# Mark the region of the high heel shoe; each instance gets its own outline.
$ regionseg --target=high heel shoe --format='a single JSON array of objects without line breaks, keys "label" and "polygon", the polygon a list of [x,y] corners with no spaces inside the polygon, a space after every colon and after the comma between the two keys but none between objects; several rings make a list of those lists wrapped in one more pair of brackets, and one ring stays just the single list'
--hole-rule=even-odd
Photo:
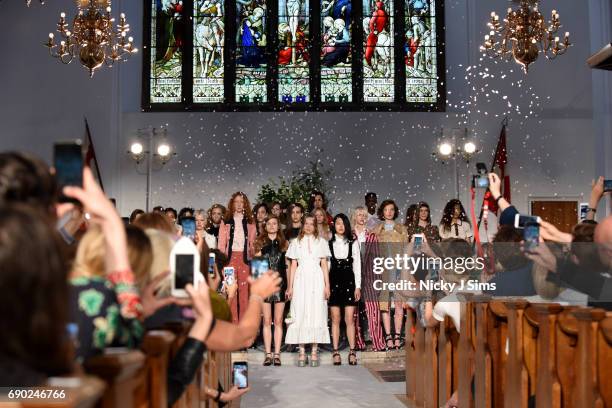
[{"label": "high heel shoe", "polygon": [[394,347],[393,335],[389,334],[385,336],[386,348],[387,352],[389,350],[392,350]]},{"label": "high heel shoe", "polygon": [[266,353],[266,356],[263,363],[263,366],[268,366],[272,365],[272,357],[271,359],[272,353]]},{"label": "high heel shoe", "polygon": [[320,363],[318,356],[318,351],[314,351],[311,353],[311,357],[310,366],[313,367],[317,367],[321,364]]},{"label": "high heel shoe", "polygon": [[305,367],[308,363],[308,358],[305,353],[305,350],[300,350],[298,361],[298,367]]},{"label": "high heel shoe", "polygon": [[[337,366],[341,365],[341,356],[338,350],[333,350],[332,358],[333,360],[333,365]],[[336,361],[336,357],[338,358]]]},{"label": "high heel shoe", "polygon": [[273,361],[273,365],[276,366],[281,366],[280,353],[274,353]]},{"label": "high heel shoe", "polygon": [[356,354],[354,349],[350,349],[348,357],[349,365],[357,365],[357,361]]}]

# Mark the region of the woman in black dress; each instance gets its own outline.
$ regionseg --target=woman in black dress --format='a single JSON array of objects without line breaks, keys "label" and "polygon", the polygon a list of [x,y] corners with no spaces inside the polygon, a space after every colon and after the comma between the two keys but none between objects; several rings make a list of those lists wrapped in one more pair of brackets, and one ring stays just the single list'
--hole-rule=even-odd
[{"label": "woman in black dress", "polygon": [[355,350],[355,323],[354,316],[357,304],[361,297],[361,261],[358,241],[353,239],[350,223],[347,216],[341,213],[335,216],[333,220],[334,233],[329,243],[331,255],[330,284],[331,293],[328,303],[330,307],[332,323],[333,361],[334,365],[341,365],[341,359],[338,349],[342,309],[344,309],[344,318],[346,325],[346,332],[350,348],[349,357],[349,365],[357,365]]},{"label": "woman in black dress", "polygon": [[[273,364],[276,366],[281,366],[280,354],[280,350],[283,337],[283,320],[285,304],[285,294],[287,287],[287,283],[285,253],[288,247],[288,243],[283,234],[280,228],[281,225],[278,217],[274,215],[269,215],[264,224],[263,230],[254,243],[255,255],[267,259],[271,270],[279,272],[282,282],[280,286],[280,290],[269,297],[265,299],[263,307],[263,334],[266,356],[264,362],[264,366],[269,366]],[[274,347],[275,351],[273,357],[271,352],[272,342],[272,319],[274,319]]]}]

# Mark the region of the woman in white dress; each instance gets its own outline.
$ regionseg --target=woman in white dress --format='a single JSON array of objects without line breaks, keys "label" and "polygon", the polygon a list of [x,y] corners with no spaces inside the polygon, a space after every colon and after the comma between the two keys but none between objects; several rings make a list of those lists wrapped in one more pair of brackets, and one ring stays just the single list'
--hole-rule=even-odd
[{"label": "woman in white dress", "polygon": [[303,367],[307,365],[308,361],[305,352],[305,343],[312,343],[311,360],[311,367],[319,366],[318,343],[330,343],[329,329],[327,325],[328,315],[327,300],[330,296],[329,273],[327,265],[327,258],[331,256],[327,241],[318,237],[315,218],[311,216],[305,216],[302,229],[298,237],[292,241],[285,256],[291,260],[286,296],[291,302],[290,312],[292,320],[288,327],[285,342],[289,344],[299,344],[299,351],[298,366]]}]

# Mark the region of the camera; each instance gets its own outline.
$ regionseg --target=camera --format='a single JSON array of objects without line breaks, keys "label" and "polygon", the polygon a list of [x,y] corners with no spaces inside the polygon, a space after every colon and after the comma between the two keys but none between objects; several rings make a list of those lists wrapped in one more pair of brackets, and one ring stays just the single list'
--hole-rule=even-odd
[{"label": "camera", "polygon": [[477,175],[473,175],[472,182],[473,187],[476,188],[487,189],[489,186],[488,172],[485,164],[481,162],[476,164]]}]

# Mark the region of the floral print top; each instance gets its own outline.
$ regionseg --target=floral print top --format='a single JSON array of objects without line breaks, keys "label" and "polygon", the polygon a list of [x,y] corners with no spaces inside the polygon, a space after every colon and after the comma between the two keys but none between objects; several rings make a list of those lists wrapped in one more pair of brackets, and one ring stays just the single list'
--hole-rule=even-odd
[{"label": "floral print top", "polygon": [[106,277],[79,277],[71,279],[71,291],[70,308],[72,321],[77,324],[78,328],[76,356],[78,360],[82,360],[102,352],[105,347],[125,347],[132,348],[137,347],[144,333],[144,329],[139,319],[142,313],[142,307],[138,293],[134,284],[133,275],[131,271],[109,273]]}]

